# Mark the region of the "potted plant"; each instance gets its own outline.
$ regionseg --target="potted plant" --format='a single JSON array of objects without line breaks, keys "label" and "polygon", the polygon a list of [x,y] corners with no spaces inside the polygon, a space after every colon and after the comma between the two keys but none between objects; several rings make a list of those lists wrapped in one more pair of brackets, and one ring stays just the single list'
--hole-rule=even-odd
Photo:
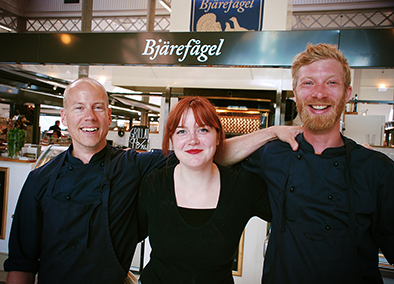
[{"label": "potted plant", "polygon": [[22,115],[17,115],[19,116],[14,116],[14,118],[9,121],[9,127],[7,133],[7,143],[8,157],[11,158],[17,158],[20,156],[23,145],[24,147],[26,133],[25,129],[28,127],[26,127],[27,119]]}]

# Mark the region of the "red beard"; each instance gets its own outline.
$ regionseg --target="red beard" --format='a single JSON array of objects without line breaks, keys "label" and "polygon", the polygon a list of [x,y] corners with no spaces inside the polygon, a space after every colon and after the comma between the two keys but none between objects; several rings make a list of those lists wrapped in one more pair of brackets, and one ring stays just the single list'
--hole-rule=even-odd
[{"label": "red beard", "polygon": [[[324,100],[313,100],[301,102],[297,98],[297,108],[302,122],[304,126],[312,131],[323,131],[329,129],[334,126],[337,121],[339,120],[341,115],[345,108],[346,103],[345,94],[339,102],[334,101],[326,99]],[[311,113],[309,109],[309,105],[313,105],[317,105],[321,104],[326,105],[330,105],[331,110],[327,113],[321,115],[317,114]]]}]

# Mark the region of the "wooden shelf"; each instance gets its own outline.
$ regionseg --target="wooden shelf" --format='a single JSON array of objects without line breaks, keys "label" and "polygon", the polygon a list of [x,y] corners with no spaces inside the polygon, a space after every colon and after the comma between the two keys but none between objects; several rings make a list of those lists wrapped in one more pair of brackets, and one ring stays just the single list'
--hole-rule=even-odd
[{"label": "wooden shelf", "polygon": [[36,159],[14,159],[3,156],[0,156],[0,161],[14,162],[21,163],[35,163],[36,161]]}]

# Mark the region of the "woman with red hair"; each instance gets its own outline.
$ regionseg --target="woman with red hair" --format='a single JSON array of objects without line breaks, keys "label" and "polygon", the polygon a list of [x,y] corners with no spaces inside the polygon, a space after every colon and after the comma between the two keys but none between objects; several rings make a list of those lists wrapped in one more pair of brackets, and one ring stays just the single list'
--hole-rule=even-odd
[{"label": "woman with red hair", "polygon": [[152,250],[150,260],[144,269],[139,280],[141,284],[212,283],[234,283],[232,275],[232,263],[244,228],[250,218],[257,216],[268,221],[272,220],[266,185],[264,181],[242,170],[223,167],[214,163],[214,157],[223,151],[225,140],[224,130],[214,107],[208,100],[200,97],[186,97],[178,102],[169,115],[163,140],[163,153],[168,154],[171,144],[179,163],[175,165],[153,170],[142,183],[139,204],[139,218],[141,239],[149,235]]}]

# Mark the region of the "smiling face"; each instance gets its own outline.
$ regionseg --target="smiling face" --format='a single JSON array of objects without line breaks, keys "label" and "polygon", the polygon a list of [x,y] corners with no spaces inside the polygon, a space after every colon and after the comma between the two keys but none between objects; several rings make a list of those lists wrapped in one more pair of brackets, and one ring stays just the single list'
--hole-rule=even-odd
[{"label": "smiling face", "polygon": [[68,87],[64,96],[64,107],[61,112],[62,123],[67,127],[72,139],[74,153],[90,153],[95,154],[104,148],[106,144],[106,138],[111,120],[111,112],[108,106],[108,99],[105,89],[97,82],[91,79],[85,78],[74,82]]},{"label": "smiling face", "polygon": [[199,125],[197,124],[192,110],[190,108],[184,112],[172,137],[172,142],[175,154],[179,160],[181,165],[194,169],[203,168],[206,166],[211,166],[218,142],[218,138],[216,130],[214,128],[204,125]]},{"label": "smiling face", "polygon": [[340,117],[351,94],[351,88],[350,86],[345,90],[344,76],[342,64],[336,59],[321,59],[307,65],[302,66],[299,70],[297,84],[294,90],[298,111],[304,126],[310,130],[316,132],[324,131],[339,127]]}]

